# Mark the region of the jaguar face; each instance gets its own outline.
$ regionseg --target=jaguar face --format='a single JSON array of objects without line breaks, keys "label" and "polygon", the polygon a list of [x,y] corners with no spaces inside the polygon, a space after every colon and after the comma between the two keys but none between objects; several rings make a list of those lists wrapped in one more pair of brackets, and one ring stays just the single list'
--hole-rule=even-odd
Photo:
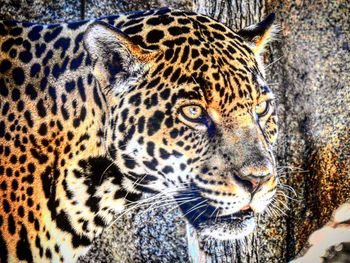
[{"label": "jaguar face", "polygon": [[[210,103],[205,103],[205,95],[200,102],[191,102],[191,106],[185,106],[186,113],[182,112],[178,115],[180,123],[190,126],[185,129],[184,136],[192,139],[195,144],[190,148],[202,157],[192,163],[188,161],[194,155],[187,155],[188,170],[182,182],[189,182],[189,187],[179,192],[177,196],[181,209],[188,219],[202,234],[221,239],[239,238],[248,234],[254,229],[255,223],[254,214],[262,212],[274,196],[276,184],[275,164],[271,144],[273,139],[265,132],[274,125],[274,113],[273,96],[270,92],[262,95],[264,87],[250,82],[251,87],[256,89],[256,94],[260,94],[260,99],[248,97],[244,99],[240,98],[238,102],[233,99],[231,104],[225,103],[220,94],[216,94],[215,89],[205,91],[218,96]],[[228,97],[234,97],[239,98],[239,94],[229,93]],[[182,174],[179,169],[175,174]],[[191,118],[195,114],[195,121]]]},{"label": "jaguar face", "polygon": [[[106,146],[111,156],[125,176],[124,187],[131,192],[152,192],[158,194],[160,198],[167,197],[175,199],[185,216],[201,235],[222,239],[231,239],[240,238],[252,232],[255,226],[254,215],[262,212],[271,201],[276,190],[277,180],[272,148],[276,139],[277,129],[274,96],[264,80],[263,70],[260,61],[260,49],[265,45],[271,30],[271,17],[259,24],[252,30],[241,31],[241,36],[213,20],[200,16],[189,16],[185,25],[177,32],[171,32],[172,27],[143,29],[147,42],[138,43],[132,34],[128,35],[103,23],[92,24],[85,35],[85,44],[94,62],[94,75],[105,92],[109,113],[109,127]],[[249,36],[248,32],[254,32],[255,42],[246,42],[243,37]],[[126,65],[134,70],[127,72],[123,70]],[[157,45],[153,43],[152,37],[158,37]],[[174,27],[179,27],[179,21],[175,21]]]}]

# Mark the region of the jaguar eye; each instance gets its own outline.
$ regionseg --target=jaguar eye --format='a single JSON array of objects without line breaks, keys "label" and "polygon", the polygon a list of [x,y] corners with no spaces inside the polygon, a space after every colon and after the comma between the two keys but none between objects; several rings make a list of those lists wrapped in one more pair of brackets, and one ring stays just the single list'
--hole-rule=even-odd
[{"label": "jaguar eye", "polygon": [[189,106],[184,106],[181,108],[181,112],[184,117],[189,120],[194,121],[198,120],[204,113],[204,111],[202,107],[197,105],[187,105]]},{"label": "jaguar eye", "polygon": [[258,116],[261,117],[267,114],[269,110],[269,101],[264,101],[256,105],[255,111]]}]

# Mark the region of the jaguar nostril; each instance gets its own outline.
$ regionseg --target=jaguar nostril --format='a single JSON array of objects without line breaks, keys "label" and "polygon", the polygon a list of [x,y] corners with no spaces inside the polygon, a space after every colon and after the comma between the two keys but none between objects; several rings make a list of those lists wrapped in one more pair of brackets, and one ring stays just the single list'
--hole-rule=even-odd
[{"label": "jaguar nostril", "polygon": [[247,176],[243,175],[234,175],[234,178],[238,184],[239,184],[243,187],[248,191],[252,193],[256,191],[262,184],[268,181],[269,181],[272,176],[272,174],[266,174],[268,175],[263,175],[257,176],[251,175]]},{"label": "jaguar nostril", "polygon": [[252,192],[258,187],[259,183],[257,180],[253,180],[243,177],[236,175],[234,175],[234,178],[239,184],[250,192]]}]

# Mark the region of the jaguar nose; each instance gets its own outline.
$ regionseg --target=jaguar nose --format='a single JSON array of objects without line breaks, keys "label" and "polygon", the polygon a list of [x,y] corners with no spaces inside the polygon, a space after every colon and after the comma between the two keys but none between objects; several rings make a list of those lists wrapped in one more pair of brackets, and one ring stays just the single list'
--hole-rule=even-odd
[{"label": "jaguar nose", "polygon": [[239,173],[235,175],[235,180],[248,191],[252,193],[256,191],[261,185],[269,180],[273,175],[273,166],[269,163],[267,163],[263,165],[261,164],[246,166],[241,169],[240,169]]}]

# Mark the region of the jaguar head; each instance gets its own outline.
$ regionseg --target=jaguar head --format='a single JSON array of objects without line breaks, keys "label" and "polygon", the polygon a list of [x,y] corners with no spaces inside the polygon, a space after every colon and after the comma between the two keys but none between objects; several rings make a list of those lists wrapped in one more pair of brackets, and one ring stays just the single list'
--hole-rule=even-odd
[{"label": "jaguar head", "polygon": [[118,29],[101,22],[91,24],[85,35],[85,45],[92,59],[95,78],[107,101],[109,124],[107,128],[106,144],[112,158],[123,174],[123,185],[130,193],[151,192],[162,198],[174,198],[188,220],[202,235],[222,239],[233,239],[242,237],[252,232],[256,224],[254,215],[263,212],[275,196],[277,181],[273,148],[277,133],[277,120],[275,110],[275,97],[264,80],[264,72],[261,60],[262,52],[271,37],[273,29],[273,14],[258,24],[236,32],[207,17],[190,13],[182,14],[175,12],[152,15],[141,22],[138,30],[122,26]]}]

